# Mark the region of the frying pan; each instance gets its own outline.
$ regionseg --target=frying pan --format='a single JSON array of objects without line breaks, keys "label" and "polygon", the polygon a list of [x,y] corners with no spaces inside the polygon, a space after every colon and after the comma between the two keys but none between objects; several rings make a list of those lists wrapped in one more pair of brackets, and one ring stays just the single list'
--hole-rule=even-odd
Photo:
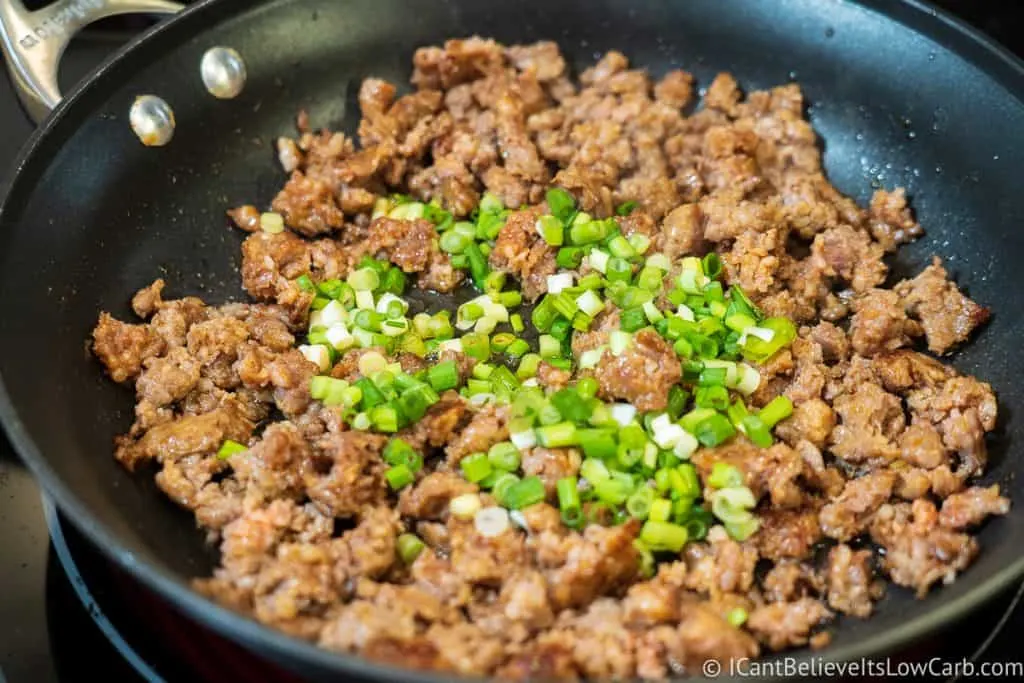
[{"label": "frying pan", "polygon": [[[826,168],[837,186],[863,203],[876,186],[906,185],[928,236],[902,251],[893,265],[894,278],[916,271],[937,251],[974,299],[994,307],[994,320],[954,359],[957,367],[991,382],[999,393],[1002,420],[992,441],[989,474],[1017,503],[1007,516],[990,523],[979,533],[983,553],[961,578],[920,601],[893,587],[872,620],[841,620],[832,645],[820,654],[833,661],[880,655],[924,637],[994,595],[1024,573],[1024,486],[1014,474],[1022,464],[1024,386],[1017,361],[1023,330],[1020,292],[1024,287],[1024,193],[1019,190],[1019,163],[1024,157],[1024,68],[1002,49],[950,17],[916,0],[600,0],[552,2],[548,0],[405,2],[398,0],[209,0],[193,5],[127,46],[60,102],[25,147],[0,214],[0,414],[12,440],[41,483],[75,524],[118,563],[190,616],[313,679],[441,680],[319,650],[216,606],[189,589],[188,578],[209,573],[215,558],[191,519],[157,491],[148,472],[129,476],[112,458],[112,438],[131,423],[132,395],[105,378],[86,352],[86,339],[100,309],[127,319],[129,295],[158,276],[167,279],[172,295],[198,295],[213,303],[242,297],[238,274],[240,234],[225,227],[224,209],[244,202],[268,203],[284,178],[274,162],[273,138],[293,132],[294,113],[304,106],[314,124],[352,131],[357,118],[356,95],[361,79],[370,74],[405,84],[415,47],[476,33],[513,43],[553,38],[577,71],[614,47],[657,75],[681,65],[706,85],[717,70],[731,70],[748,90],[798,79],[808,96],[811,120],[823,138]],[[78,0],[64,3],[72,12],[42,31],[29,15],[3,41],[19,83],[37,90],[24,99],[37,115],[58,101],[55,81],[44,75],[68,30],[99,14],[138,9],[173,11],[171,3],[139,0]],[[239,98],[222,102],[205,93],[197,71],[202,53],[214,44],[235,47],[247,61],[249,84]],[[134,97],[156,93],[172,105],[177,121],[176,137],[164,148],[146,148],[132,134],[126,117]]]}]

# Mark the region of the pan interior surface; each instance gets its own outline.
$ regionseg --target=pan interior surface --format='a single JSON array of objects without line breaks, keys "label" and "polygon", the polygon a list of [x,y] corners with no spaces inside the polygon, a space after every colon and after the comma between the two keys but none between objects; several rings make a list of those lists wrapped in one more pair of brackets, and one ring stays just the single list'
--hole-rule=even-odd
[{"label": "pan interior surface", "polygon": [[[148,470],[129,475],[112,458],[112,439],[131,423],[132,392],[109,381],[87,351],[87,337],[101,309],[130,320],[129,296],[158,276],[168,281],[168,296],[197,295],[212,303],[244,298],[238,272],[241,233],[227,228],[224,209],[243,203],[268,204],[285,177],[275,162],[274,139],[294,133],[295,114],[305,107],[313,125],[354,131],[358,85],[367,75],[407,84],[415,48],[477,33],[507,43],[556,40],[577,73],[612,48],[657,76],[673,68],[687,68],[705,87],[719,70],[731,71],[746,91],[797,80],[804,88],[832,182],[863,205],[877,187],[905,186],[927,235],[901,253],[894,275],[918,271],[936,252],[972,298],[994,309],[993,321],[954,359],[959,368],[993,384],[1000,398],[1001,421],[991,446],[988,480],[1000,482],[1016,505],[1008,516],[992,522],[980,533],[981,555],[959,580],[921,601],[894,587],[870,621],[841,620],[825,657],[846,658],[879,653],[935,628],[1019,575],[1024,563],[1024,485],[1015,477],[1024,425],[1015,413],[1024,396],[1014,360],[1024,328],[1018,291],[1024,283],[1024,193],[1019,192],[1017,165],[1024,156],[1024,79],[1019,66],[912,3],[785,0],[722,3],[717,0],[486,3],[452,0],[417,7],[414,18],[400,0],[286,0],[274,2],[219,0],[193,6],[76,92],[31,144],[0,217],[0,370],[7,396],[2,401],[5,423],[20,451],[75,523],[120,561],[193,614],[280,657],[303,657],[313,678],[340,670],[393,679],[393,674],[292,641],[207,603],[189,590],[187,580],[210,572],[215,557],[192,519],[158,492]],[[200,56],[212,45],[232,46],[246,58],[249,84],[239,98],[222,102],[206,94],[199,76]],[[144,148],[132,134],[126,117],[134,97],[149,92],[168,100],[178,121],[175,138],[164,148]]]}]

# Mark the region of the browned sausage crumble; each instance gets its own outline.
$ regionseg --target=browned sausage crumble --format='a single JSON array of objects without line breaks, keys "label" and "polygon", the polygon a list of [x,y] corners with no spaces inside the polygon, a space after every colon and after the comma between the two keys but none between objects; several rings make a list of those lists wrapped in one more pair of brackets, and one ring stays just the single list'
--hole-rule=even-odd
[{"label": "browned sausage crumble", "polygon": [[[256,303],[210,306],[196,298],[164,300],[159,279],[132,300],[142,323],[124,323],[102,313],[92,347],[113,380],[135,385],[135,423],[116,443],[116,458],[129,468],[154,460],[159,488],[193,515],[222,553],[219,569],[195,586],[220,602],[298,638],[396,665],[516,679],[659,678],[699,671],[702,663],[828,642],[827,626],[840,615],[867,619],[888,580],[923,597],[936,585],[952,582],[980,550],[972,532],[989,516],[1008,512],[998,487],[975,484],[986,465],[986,435],[996,424],[997,404],[991,387],[915,349],[920,345],[940,357],[965,340],[990,314],[954,285],[938,256],[922,273],[887,289],[884,256],[922,233],[901,190],[878,190],[866,210],[838,192],[823,175],[819,148],[796,83],[743,95],[732,75],[720,73],[693,114],[694,78],[678,69],[656,81],[612,51],[573,81],[555,43],[506,47],[478,37],[416,51],[411,95],[372,77],[360,89],[358,141],[338,132],[314,132],[302,115],[299,138],[278,140],[279,159],[290,177],[272,204],[288,228],[279,234],[260,230],[260,211],[248,205],[228,213],[244,231],[242,280]],[[449,292],[463,280],[426,219],[371,218],[377,200],[399,191],[467,217],[487,190],[513,210],[489,255],[491,267],[517,277],[528,300],[542,295],[556,269],[555,252],[533,229],[549,186],[565,187],[592,217],[606,218],[626,200],[639,207],[619,222],[625,234],[645,234],[670,259],[713,251],[721,255],[728,284],[739,284],[766,313],[796,321],[798,338],[760,367],[762,381],[749,403],[756,408],[783,394],[795,404],[773,447],[761,449],[742,437],[692,455],[702,482],[720,461],[735,466],[758,501],[759,531],[740,543],[716,527],[644,578],[635,546],[639,522],[565,528],[554,505],[554,482],[580,469],[578,449],[526,448],[521,467],[545,481],[549,500],[522,509],[520,524],[492,537],[448,512],[452,498],[480,490],[461,476],[459,461],[509,437],[507,407],[474,405],[450,391],[400,435],[426,458],[424,468],[399,496],[388,487],[381,453],[388,437],[349,428],[337,410],[311,398],[310,382],[319,369],[295,347],[306,330],[312,295],[296,282],[303,274],[318,282],[346,276],[365,254],[389,259],[423,288]],[[641,331],[633,348],[593,372],[603,394],[660,411],[681,370],[671,346],[651,331]],[[601,344],[620,321],[613,310],[571,341],[576,354]],[[428,546],[409,566],[400,559],[395,542],[404,532],[416,533]],[[356,381],[361,351],[349,351],[335,363],[330,376]],[[543,386],[565,387],[575,376],[545,363],[537,373]],[[249,447],[225,459],[216,454],[226,439]],[[426,366],[415,354],[396,355],[408,373]],[[473,359],[448,351],[468,377]]]}]

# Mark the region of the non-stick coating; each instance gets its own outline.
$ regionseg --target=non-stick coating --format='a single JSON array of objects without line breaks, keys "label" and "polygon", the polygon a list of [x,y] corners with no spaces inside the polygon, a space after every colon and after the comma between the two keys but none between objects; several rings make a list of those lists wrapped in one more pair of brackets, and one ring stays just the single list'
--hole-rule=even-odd
[{"label": "non-stick coating", "polygon": [[[306,107],[314,124],[352,128],[358,116],[355,100],[360,79],[371,74],[404,83],[415,47],[477,32],[508,42],[556,39],[578,70],[610,48],[622,51],[656,76],[673,67],[689,68],[705,86],[716,71],[728,69],[750,90],[796,79],[805,87],[812,121],[824,139],[826,166],[837,187],[864,202],[875,187],[906,186],[928,235],[901,254],[896,274],[922,267],[930,253],[939,252],[973,297],[994,307],[995,319],[956,360],[957,366],[992,382],[1001,398],[1001,423],[993,442],[990,479],[1001,482],[1017,503],[1012,512],[981,531],[982,556],[958,581],[920,602],[894,588],[870,621],[843,620],[825,657],[849,658],[882,652],[922,636],[1004,586],[1024,568],[1024,490],[1013,474],[1020,465],[1024,388],[1017,365],[1022,331],[1020,290],[1024,288],[1024,198],[1017,171],[1024,156],[1024,78],[1019,64],[951,22],[913,3],[822,0],[650,0],[401,2],[397,0],[283,0],[276,2],[221,0],[199,4],[109,65],[69,100],[27,149],[0,220],[0,368],[6,393],[0,401],[8,431],[28,463],[76,523],[120,562],[194,616],[319,679],[344,673],[393,680],[397,674],[288,639],[206,602],[187,588],[188,578],[209,572],[213,557],[191,519],[156,490],[148,470],[129,476],[111,458],[112,438],[131,423],[132,392],[109,382],[86,352],[86,338],[101,308],[127,318],[129,294],[158,276],[167,279],[171,295],[196,294],[213,303],[242,296],[237,270],[241,235],[226,228],[224,209],[243,202],[267,203],[283,179],[274,161],[273,138],[292,132],[296,110]],[[247,60],[250,83],[241,98],[224,102],[206,95],[197,73],[202,51],[216,44],[235,46]],[[140,93],[159,93],[175,107],[178,134],[166,149],[146,149],[131,135],[126,116],[132,99]]]}]

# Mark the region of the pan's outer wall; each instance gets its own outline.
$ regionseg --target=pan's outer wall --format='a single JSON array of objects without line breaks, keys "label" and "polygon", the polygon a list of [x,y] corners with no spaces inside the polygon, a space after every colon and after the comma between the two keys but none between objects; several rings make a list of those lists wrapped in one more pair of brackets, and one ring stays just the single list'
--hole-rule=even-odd
[{"label": "pan's outer wall", "polygon": [[[992,382],[1001,397],[1001,425],[993,444],[991,480],[1002,482],[1019,505],[981,533],[982,556],[963,578],[921,603],[894,589],[871,621],[843,621],[825,657],[848,658],[884,652],[939,626],[1021,574],[1024,542],[1024,491],[1015,477],[1023,422],[1013,415],[1024,395],[1014,361],[1020,348],[1024,202],[1016,170],[1024,154],[1024,78],[1015,63],[914,4],[875,1],[870,8],[836,0],[533,1],[485,3],[468,0],[413,4],[392,0],[246,2],[222,0],[197,4],[70,97],[25,156],[0,219],[0,367],[6,391],[2,404],[6,425],[23,456],[77,524],[123,564],[191,614],[318,679],[342,673],[394,681],[395,673],[294,642],[205,602],[187,588],[187,578],[208,572],[212,558],[193,522],[156,491],[147,472],[130,477],[111,459],[111,439],[131,423],[131,392],[108,382],[86,352],[85,340],[101,308],[126,318],[128,296],[157,276],[167,278],[172,295],[197,294],[213,302],[240,296],[237,271],[240,236],[225,228],[224,209],[241,202],[268,202],[283,178],[273,162],[273,138],[292,132],[295,110],[306,107],[314,124],[352,127],[358,116],[354,98],[361,78],[372,75],[406,83],[413,48],[476,32],[508,42],[556,39],[578,70],[608,48],[620,50],[656,75],[684,66],[706,85],[717,70],[730,69],[748,90],[798,79],[810,100],[812,120],[824,138],[828,170],[839,188],[864,202],[875,186],[907,186],[928,236],[908,250],[896,272],[918,269],[936,251],[975,298],[995,309],[994,322],[956,360],[957,366]],[[246,57],[250,78],[243,96],[223,103],[205,94],[197,74],[202,51],[217,44],[234,46]],[[126,117],[132,98],[150,91],[170,101],[178,119],[176,139],[164,149],[144,149],[131,134]]]}]

